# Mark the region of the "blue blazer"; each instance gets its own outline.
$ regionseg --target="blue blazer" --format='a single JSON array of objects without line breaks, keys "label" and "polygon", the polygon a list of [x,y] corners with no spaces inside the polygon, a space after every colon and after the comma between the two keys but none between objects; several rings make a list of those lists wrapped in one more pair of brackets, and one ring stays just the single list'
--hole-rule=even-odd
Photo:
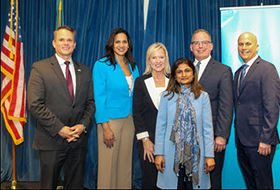
[{"label": "blue blazer", "polygon": [[[93,80],[94,98],[95,98],[96,106],[95,118],[97,124],[107,122],[111,119],[123,118],[127,117],[131,113],[132,115],[132,104],[133,90],[129,97],[129,87],[127,81],[123,72],[119,64],[114,65],[110,65],[110,60],[106,61],[106,57],[99,60],[95,63],[92,76]],[[133,83],[139,75],[139,71],[136,65],[133,72],[130,63],[129,67],[133,77]]]},{"label": "blue blazer", "polygon": [[273,145],[277,145],[279,142],[279,138],[277,130],[277,125],[279,116],[280,98],[280,83],[278,74],[274,65],[258,57],[249,69],[242,84],[241,91],[238,90],[238,79],[241,71],[240,67],[235,73],[234,80],[234,92],[235,114],[235,122],[234,120],[236,143],[239,137],[240,142],[245,146],[258,147],[260,142]]},{"label": "blue blazer", "polygon": [[[175,94],[171,100],[167,100],[172,96],[163,97],[168,92],[164,92],[161,98],[158,113],[156,126],[155,145],[155,155],[163,155],[165,160],[165,168],[164,173],[158,172],[158,176],[157,187],[164,189],[177,189],[178,179],[176,175],[173,170],[174,162],[174,157],[175,153],[176,143],[170,140],[172,126],[176,111],[176,101],[178,98],[178,94]],[[195,99],[193,93],[192,96],[193,104],[195,111],[200,148],[199,176],[199,185],[201,189],[208,189],[211,187],[210,182],[210,177],[209,173],[205,175],[204,168],[205,157],[214,157],[214,138],[212,122],[211,106],[208,94],[205,92],[203,90],[199,98]],[[193,185],[194,190],[199,186]]]}]

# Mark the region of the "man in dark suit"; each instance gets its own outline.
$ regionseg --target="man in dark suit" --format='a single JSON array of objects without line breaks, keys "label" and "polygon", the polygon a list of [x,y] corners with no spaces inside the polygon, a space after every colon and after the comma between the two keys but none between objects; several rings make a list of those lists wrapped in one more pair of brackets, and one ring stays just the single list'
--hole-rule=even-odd
[{"label": "man in dark suit", "polygon": [[248,189],[273,189],[272,165],[272,161],[275,153],[276,145],[279,144],[279,138],[277,130],[277,125],[279,116],[280,96],[280,83],[278,74],[274,65],[260,58],[257,54],[259,47],[256,36],[248,31],[240,35],[238,39],[238,53],[244,63],[235,73],[234,80],[235,126],[235,132],[238,160]]},{"label": "man in dark suit", "polygon": [[213,48],[213,45],[211,41],[211,36],[205,29],[199,29],[194,32],[192,36],[190,48],[194,55],[195,59],[194,64],[196,68],[198,75],[199,82],[203,87],[205,91],[209,94],[211,103],[214,134],[215,165],[215,169],[210,173],[211,185],[211,189],[221,189],[221,177],[224,160],[226,143],[227,143],[230,133],[232,121],[233,113],[233,77],[232,73],[231,68],[215,60],[211,56],[211,52]]},{"label": "man in dark suit", "polygon": [[62,166],[64,170],[64,180],[66,189],[83,189],[83,177],[85,161],[87,141],[86,130],[94,116],[95,106],[93,96],[93,88],[91,72],[89,67],[72,59],[72,54],[76,45],[75,39],[76,33],[74,29],[68,26],[61,26],[54,33],[53,47],[55,48],[56,54],[50,58],[34,63],[29,80],[27,96],[29,111],[37,121],[36,131],[34,139],[33,148],[39,150],[39,155],[41,167],[41,189],[56,189]]}]

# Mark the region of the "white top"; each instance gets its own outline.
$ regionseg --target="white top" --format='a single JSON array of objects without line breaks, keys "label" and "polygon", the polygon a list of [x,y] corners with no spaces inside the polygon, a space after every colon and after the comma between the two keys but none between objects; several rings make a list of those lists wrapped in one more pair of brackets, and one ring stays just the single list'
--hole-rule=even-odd
[{"label": "white top", "polygon": [[163,92],[164,90],[165,92],[166,87],[156,87],[156,92],[155,90],[156,93],[152,95],[156,96],[154,97],[155,101],[155,105],[157,109],[158,109],[160,101],[161,96]]},{"label": "white top", "polygon": [[126,76],[126,79],[129,86],[129,96],[131,96],[131,94],[133,87],[133,76],[132,75],[130,76]]},{"label": "white top", "polygon": [[[73,84],[74,96],[76,93],[76,77],[74,65],[72,58],[68,61],[70,62],[69,67],[69,68],[71,75]],[[63,59],[56,54],[55,55],[59,63],[61,69],[66,80],[66,64],[63,62],[67,61]]]}]

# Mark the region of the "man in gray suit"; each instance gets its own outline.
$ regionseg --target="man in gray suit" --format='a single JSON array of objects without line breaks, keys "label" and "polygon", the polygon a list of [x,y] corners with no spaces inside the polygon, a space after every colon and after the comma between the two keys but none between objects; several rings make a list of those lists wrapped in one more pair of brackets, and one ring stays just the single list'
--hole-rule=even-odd
[{"label": "man in gray suit", "polygon": [[232,121],[233,113],[233,77],[232,73],[231,68],[215,60],[211,56],[211,52],[213,48],[213,45],[211,41],[211,36],[205,29],[199,29],[194,32],[192,36],[190,48],[194,55],[195,59],[194,64],[196,68],[198,75],[199,82],[203,87],[205,91],[209,94],[211,104],[212,112],[212,116],[214,132],[214,139],[215,161],[216,165],[214,170],[210,173],[211,185],[211,189],[221,189],[221,177],[223,165],[224,161],[225,149],[230,133]]},{"label": "man in gray suit", "polygon": [[41,167],[41,189],[56,189],[62,166],[64,170],[64,180],[66,189],[83,189],[83,177],[85,161],[87,141],[87,137],[86,132],[94,116],[95,106],[93,96],[93,88],[91,72],[89,67],[72,59],[72,54],[76,45],[75,39],[76,33],[74,29],[68,26],[61,26],[54,32],[53,47],[55,48],[56,54],[50,58],[34,63],[29,80],[27,96],[29,111],[37,121],[35,137],[34,138],[33,148],[39,151],[39,155]]},{"label": "man in gray suit", "polygon": [[280,98],[280,80],[276,69],[274,65],[260,58],[257,54],[259,47],[256,36],[249,32],[243,32],[238,39],[238,51],[239,55],[243,61],[243,65],[235,72],[234,79],[234,92],[235,114],[235,137],[237,148],[237,154],[239,163],[248,189],[273,189],[272,164],[273,158],[275,153],[276,145],[279,144],[279,138],[277,130],[277,125],[279,116]]}]

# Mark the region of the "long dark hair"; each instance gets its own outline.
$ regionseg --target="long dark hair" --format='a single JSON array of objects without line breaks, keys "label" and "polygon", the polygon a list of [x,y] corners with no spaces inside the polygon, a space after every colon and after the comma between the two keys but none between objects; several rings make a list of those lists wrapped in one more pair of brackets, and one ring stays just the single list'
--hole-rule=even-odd
[{"label": "long dark hair", "polygon": [[193,62],[187,58],[178,58],[173,64],[171,70],[171,72],[168,85],[166,91],[168,91],[168,92],[165,96],[172,94],[172,95],[169,99],[169,100],[173,98],[174,97],[174,93],[180,94],[181,92],[181,88],[179,83],[177,82],[176,77],[176,71],[180,64],[187,64],[193,71],[194,78],[192,82],[191,83],[191,90],[194,94],[196,100],[200,95],[201,94],[201,90],[203,90],[202,86],[200,85],[198,81],[198,77],[194,66]]},{"label": "long dark hair", "polygon": [[114,50],[113,51],[114,45],[114,39],[116,35],[120,33],[124,33],[127,37],[129,47],[126,53],[125,52],[125,56],[130,64],[131,64],[132,70],[134,70],[136,63],[132,55],[132,49],[133,51],[132,42],[129,35],[127,31],[122,28],[115,28],[111,33],[108,40],[106,45],[105,48],[106,53],[102,58],[106,57],[108,58],[106,61],[110,60],[110,65],[114,65],[114,68],[117,63],[115,59]]}]

